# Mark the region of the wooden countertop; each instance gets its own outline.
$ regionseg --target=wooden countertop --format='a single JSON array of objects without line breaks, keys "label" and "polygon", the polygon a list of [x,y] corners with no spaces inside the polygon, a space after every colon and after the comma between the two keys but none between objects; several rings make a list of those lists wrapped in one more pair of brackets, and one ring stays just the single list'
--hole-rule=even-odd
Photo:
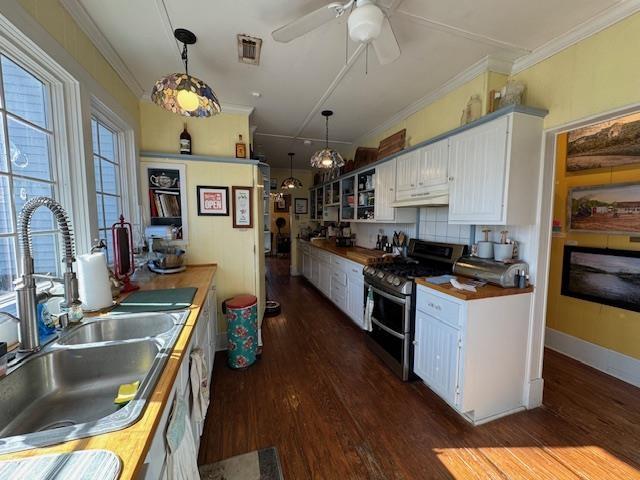
[{"label": "wooden countertop", "polygon": [[314,247],[324,250],[360,264],[366,266],[380,261],[384,254],[384,252],[356,246],[352,247],[337,247],[333,241],[327,240],[320,240],[308,241],[301,239],[297,239],[302,242],[305,242]]},{"label": "wooden countertop", "polygon": [[[201,309],[217,270],[215,264],[206,266],[189,266],[185,272],[169,275],[155,275],[151,281],[140,285],[141,290],[148,290],[193,287],[198,289],[194,298],[190,313],[144,410],[139,420],[128,428],[97,436],[79,439],[47,447],[0,455],[0,461],[49,454],[70,452],[80,450],[105,449],[114,452],[122,460],[121,480],[136,478],[144,462],[163,411],[183,360]],[[119,300],[124,299],[127,295],[123,295]]]},{"label": "wooden countertop", "polygon": [[[438,285],[431,283],[425,278],[420,278],[415,281],[418,284],[465,301],[477,300],[498,297],[513,295],[525,294],[533,292],[534,287],[530,286],[523,289],[517,288],[505,288],[488,284],[481,287],[476,287],[478,292],[471,292],[464,290],[460,290],[456,289],[449,283]],[[461,283],[465,283],[473,279],[461,276],[456,276]]]}]

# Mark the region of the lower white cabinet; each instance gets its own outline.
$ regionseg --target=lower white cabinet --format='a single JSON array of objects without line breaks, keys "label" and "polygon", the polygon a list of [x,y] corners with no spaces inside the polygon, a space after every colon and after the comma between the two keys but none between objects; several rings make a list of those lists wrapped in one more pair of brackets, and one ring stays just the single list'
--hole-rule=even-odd
[{"label": "lower white cabinet", "polygon": [[318,287],[326,296],[331,296],[331,267],[329,263],[324,260],[319,260],[319,280]]},{"label": "lower white cabinet", "polygon": [[360,328],[364,328],[364,281],[362,271],[362,269],[352,268],[348,276],[347,309],[347,313]]},{"label": "lower white cabinet", "polygon": [[[189,387],[190,355],[185,353],[167,403],[163,411],[155,434],[153,438],[139,478],[147,480],[156,480],[168,478],[166,470],[166,459],[167,445],[165,436],[170,414],[177,394],[184,394]],[[207,362],[209,377],[209,385],[211,385],[213,367],[215,352],[217,325],[217,303],[215,286],[208,293],[200,314],[196,327],[186,351],[190,353],[195,348],[202,348]],[[204,422],[199,422],[192,418],[191,425],[197,452],[199,447],[200,437],[203,431]],[[184,398],[190,403],[191,396],[189,392]]]},{"label": "lower white cabinet", "polygon": [[524,398],[529,317],[532,293],[527,293],[466,301],[418,284],[416,306],[413,371],[431,389],[440,396],[465,418],[476,425],[525,409]]}]

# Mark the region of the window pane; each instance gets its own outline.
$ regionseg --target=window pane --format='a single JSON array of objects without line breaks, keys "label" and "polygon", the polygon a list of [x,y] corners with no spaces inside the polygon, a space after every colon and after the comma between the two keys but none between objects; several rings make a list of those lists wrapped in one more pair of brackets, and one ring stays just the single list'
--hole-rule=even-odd
[{"label": "window pane", "polygon": [[17,269],[15,259],[16,258],[14,241],[13,237],[0,238],[0,296],[12,293],[13,291],[13,281],[17,276]]},{"label": "window pane", "polygon": [[91,130],[93,146],[93,153],[95,154],[99,154],[98,137],[98,128],[96,120],[92,118],[91,123]]},{"label": "window pane", "polygon": [[0,176],[0,233],[13,233],[11,205],[11,199],[9,189],[9,179],[5,176]]},{"label": "window pane", "polygon": [[110,229],[114,223],[118,222],[119,217],[120,213],[119,199],[120,198],[106,195],[103,195],[104,203],[105,225],[106,228]]},{"label": "window pane", "polygon": [[100,230],[100,239],[104,240],[107,246],[107,260],[110,265],[113,263],[114,256],[113,253],[113,237],[112,232],[109,228],[108,230]]},{"label": "window pane", "polygon": [[[16,207],[16,212],[18,215],[24,205],[29,199],[40,196],[53,197],[53,190],[52,185],[46,183],[23,179],[18,178],[14,178],[13,182],[14,190],[14,199]],[[32,218],[31,227],[32,231],[52,230],[55,228],[52,214],[47,208],[41,207],[36,210]]]},{"label": "window pane", "polygon": [[116,195],[118,194],[118,183],[117,181],[119,172],[117,166],[107,161],[101,161],[102,173],[102,193],[110,193]]},{"label": "window pane", "polygon": [[14,119],[9,119],[8,124],[11,160],[13,173],[46,180],[51,180],[51,170],[49,158],[49,135],[44,133]]},{"label": "window pane", "polygon": [[57,234],[48,234],[46,235],[36,235],[32,236],[32,254],[34,258],[34,266],[36,273],[51,273],[59,276],[60,265],[57,259],[58,257],[58,253]]},{"label": "window pane", "polygon": [[8,170],[7,158],[6,153],[4,137],[3,119],[4,118],[0,117],[0,172],[7,172]]},{"label": "window pane", "polygon": [[46,115],[45,88],[43,83],[7,58],[3,56],[1,60],[2,64],[3,83],[5,95],[5,101],[7,110],[32,122],[46,129]]},{"label": "window pane", "polygon": [[97,195],[97,200],[98,222],[98,228],[105,228],[103,209],[103,197],[104,196],[99,193]]},{"label": "window pane", "polygon": [[98,127],[99,143],[100,150],[99,154],[103,157],[113,161],[115,161],[115,137],[113,133],[105,127],[102,124],[98,123]]},{"label": "window pane", "polygon": [[96,190],[98,191],[102,191],[102,184],[100,172],[100,166],[101,160],[97,157],[94,156],[94,171],[96,186]]}]

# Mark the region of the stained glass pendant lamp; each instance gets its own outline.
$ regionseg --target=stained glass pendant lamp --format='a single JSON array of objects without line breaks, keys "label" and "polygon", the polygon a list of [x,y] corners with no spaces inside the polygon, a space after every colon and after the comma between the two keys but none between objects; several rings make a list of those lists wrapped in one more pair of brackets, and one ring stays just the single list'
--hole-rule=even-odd
[{"label": "stained glass pendant lamp", "polygon": [[291,189],[302,188],[302,182],[298,179],[293,176],[293,157],[296,153],[288,153],[290,160],[290,177],[289,177],[282,181],[281,188],[284,189]]},{"label": "stained glass pendant lamp", "polygon": [[221,106],[213,90],[205,82],[188,74],[188,46],[196,43],[197,37],[189,30],[179,28],[174,31],[174,36],[183,46],[181,57],[184,63],[185,73],[173,73],[163,77],[155,83],[151,96],[152,101],[163,108],[177,114],[188,117],[208,117],[221,113]]},{"label": "stained glass pendant lamp", "polygon": [[326,118],[326,141],[325,148],[314,153],[311,159],[311,166],[315,168],[328,169],[343,167],[345,163],[341,155],[336,151],[329,147],[329,132],[328,127],[329,119],[333,114],[333,112],[329,110],[325,110],[320,113]]}]

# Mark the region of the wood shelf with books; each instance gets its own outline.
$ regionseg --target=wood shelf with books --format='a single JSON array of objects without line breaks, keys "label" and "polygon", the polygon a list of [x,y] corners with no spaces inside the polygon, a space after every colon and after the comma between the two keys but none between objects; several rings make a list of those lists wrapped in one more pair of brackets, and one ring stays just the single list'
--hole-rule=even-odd
[{"label": "wood shelf with books", "polygon": [[153,226],[173,226],[178,227],[178,240],[186,240],[187,229],[186,224],[186,182],[185,169],[183,165],[161,164],[145,164],[144,168],[147,191],[147,201],[149,224]]}]

